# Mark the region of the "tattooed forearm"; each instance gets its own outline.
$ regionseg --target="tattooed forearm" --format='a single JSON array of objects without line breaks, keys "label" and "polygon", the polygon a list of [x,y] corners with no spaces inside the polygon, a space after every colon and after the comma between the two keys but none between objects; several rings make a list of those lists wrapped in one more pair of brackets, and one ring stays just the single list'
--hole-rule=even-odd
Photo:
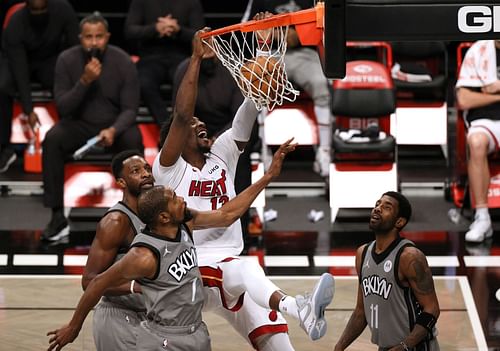
[{"label": "tattooed forearm", "polygon": [[426,262],[424,257],[417,257],[411,262],[411,266],[415,272],[415,276],[411,277],[415,283],[415,287],[420,294],[429,294],[434,292],[434,285],[431,271],[429,267]]}]

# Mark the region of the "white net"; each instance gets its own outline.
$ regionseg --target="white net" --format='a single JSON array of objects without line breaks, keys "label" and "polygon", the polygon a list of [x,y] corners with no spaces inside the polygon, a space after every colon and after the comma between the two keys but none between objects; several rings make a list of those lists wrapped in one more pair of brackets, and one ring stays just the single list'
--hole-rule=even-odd
[{"label": "white net", "polygon": [[265,107],[271,111],[276,105],[282,105],[285,100],[293,102],[299,93],[288,80],[285,68],[284,57],[287,47],[286,41],[288,26],[282,26],[269,29],[245,32],[234,30],[224,34],[214,35],[203,40],[214,51],[218,58],[229,71],[237,83],[244,96],[251,99],[259,110]]}]

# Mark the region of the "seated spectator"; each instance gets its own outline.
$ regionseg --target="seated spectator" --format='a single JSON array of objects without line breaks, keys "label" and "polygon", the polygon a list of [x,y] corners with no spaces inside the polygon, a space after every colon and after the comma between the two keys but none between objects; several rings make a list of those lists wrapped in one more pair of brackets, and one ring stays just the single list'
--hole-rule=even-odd
[{"label": "seated spectator", "polygon": [[57,57],[62,50],[78,43],[78,23],[76,14],[70,4],[63,0],[26,0],[26,6],[13,14],[7,26],[2,34],[2,55],[0,62],[0,172],[5,172],[16,159],[16,155],[10,144],[12,124],[13,104],[13,97],[17,92],[24,113],[28,118],[29,124],[33,127],[39,122],[31,97],[31,80],[40,83],[44,88],[52,90],[54,79],[54,70]]},{"label": "seated spectator", "polygon": [[72,153],[84,144],[88,139],[97,135],[102,139],[101,144],[110,152],[115,153],[128,149],[143,150],[142,137],[135,121],[140,96],[137,71],[129,55],[119,48],[107,44],[110,36],[107,21],[97,12],[84,18],[80,23],[80,45],[65,50],[57,59],[54,89],[55,100],[61,119],[47,134],[43,143],[43,164],[44,204],[52,209],[52,217],[42,236],[45,240],[57,240],[67,232],[68,222],[63,213],[64,171],[64,163]]},{"label": "seated spectator", "polygon": [[[222,64],[213,51],[209,55],[204,57],[200,67],[200,73],[198,83],[198,91],[195,109],[195,116],[205,123],[207,129],[208,137],[212,140],[226,130],[230,128],[234,117],[238,109],[243,102],[243,96],[237,84],[228,70]],[[251,161],[250,156],[258,140],[258,124],[254,122],[254,127],[249,141],[238,161],[235,180],[235,188],[237,195],[251,185]],[[178,67],[175,74],[173,82],[173,89],[172,100],[174,103],[178,88],[187,69],[190,59],[186,58]],[[248,236],[249,212],[247,211],[241,218],[242,229],[246,244],[250,244],[250,237]]]},{"label": "seated spectator", "polygon": [[469,126],[467,137],[467,145],[469,150],[468,167],[468,178],[476,209],[474,220],[465,236],[465,241],[476,242],[481,242],[493,235],[493,231],[488,206],[488,191],[490,180],[488,161],[488,154],[498,150],[498,143],[500,139],[500,61],[497,57],[500,52],[500,40],[486,40],[475,42],[467,52],[462,65],[456,85],[456,96],[458,105],[461,109],[466,110],[466,121]]},{"label": "seated spectator", "polygon": [[199,0],[132,0],[127,16],[125,26],[125,38],[137,42],[140,59],[137,64],[139,76],[142,98],[149,111],[160,126],[168,119],[167,102],[161,94],[160,85],[172,82],[175,71],[179,63],[191,54],[191,42],[195,31],[204,27],[203,11]]},{"label": "seated spectator", "polygon": [[[314,171],[323,177],[327,177],[329,173],[332,126],[332,117],[330,109],[330,102],[331,98],[330,94],[328,81],[322,70],[322,67],[315,47],[302,46],[300,42],[296,31],[292,25],[288,30],[287,35],[287,49],[284,60],[288,78],[301,88],[313,99],[314,105],[314,111],[317,119],[319,139],[319,145],[316,150],[316,155],[314,165]],[[283,0],[249,0],[246,12],[244,16],[243,20],[247,20],[254,17],[257,12],[270,12],[274,14],[293,12],[313,7],[315,2],[312,0],[299,0],[295,1]]]}]

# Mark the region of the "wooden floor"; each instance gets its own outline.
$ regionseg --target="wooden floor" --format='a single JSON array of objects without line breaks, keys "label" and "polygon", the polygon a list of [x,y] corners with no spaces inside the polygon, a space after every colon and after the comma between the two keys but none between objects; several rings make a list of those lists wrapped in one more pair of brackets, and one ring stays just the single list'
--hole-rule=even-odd
[{"label": "wooden floor", "polygon": [[[47,331],[54,329],[69,321],[81,293],[80,276],[22,276],[2,275],[0,279],[0,351],[44,350],[48,344]],[[443,277],[437,276],[435,281],[442,312],[438,322],[439,340],[442,351],[488,350],[473,301],[468,280],[464,277]],[[324,338],[314,343],[308,340],[296,321],[288,318],[292,343],[296,350],[332,350],[335,342],[344,328],[352,312],[355,302],[357,283],[356,277],[338,277],[336,281],[336,291],[334,300],[327,311],[328,331]],[[206,313],[204,317],[212,336],[212,350],[217,351],[248,351],[252,349],[226,322],[214,314]],[[273,281],[290,295],[300,294],[311,290],[317,277],[272,277]],[[68,345],[64,350],[95,350],[93,343],[91,330],[92,318],[88,316],[80,335],[72,345]],[[348,350],[377,350],[369,341],[369,333],[367,329],[361,336]]]}]

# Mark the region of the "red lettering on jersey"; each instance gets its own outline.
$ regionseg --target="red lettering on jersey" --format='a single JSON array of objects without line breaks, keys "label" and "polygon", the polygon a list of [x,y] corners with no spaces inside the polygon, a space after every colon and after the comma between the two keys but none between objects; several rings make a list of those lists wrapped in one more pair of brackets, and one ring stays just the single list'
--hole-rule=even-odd
[{"label": "red lettering on jersey", "polygon": [[190,186],[188,193],[188,196],[199,196],[200,194],[201,186],[201,182],[196,180],[192,180]]},{"label": "red lettering on jersey", "polygon": [[196,180],[192,180],[189,188],[188,195],[189,196],[213,197],[215,196],[219,197],[227,193],[226,180],[226,174],[225,170],[222,170],[220,178],[216,181],[212,180],[200,181]]},{"label": "red lettering on jersey", "polygon": [[213,184],[214,186],[214,182],[212,181],[203,181],[201,185],[201,192],[200,196],[205,197],[213,196],[214,190],[215,190]]}]

